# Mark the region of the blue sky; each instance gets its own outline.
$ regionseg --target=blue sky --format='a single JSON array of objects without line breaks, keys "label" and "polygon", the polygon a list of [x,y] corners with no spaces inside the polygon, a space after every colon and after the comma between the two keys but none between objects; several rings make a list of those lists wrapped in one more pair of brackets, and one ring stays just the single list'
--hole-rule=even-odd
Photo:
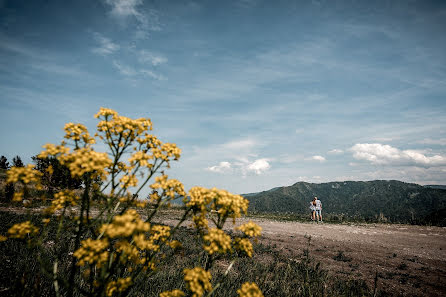
[{"label": "blue sky", "polygon": [[96,121],[93,116],[101,106],[112,108],[129,117],[151,117],[155,133],[164,141],[177,143],[183,151],[182,159],[170,170],[169,175],[180,179],[188,189],[195,185],[224,188],[236,193],[255,192],[300,181],[317,182],[355,180],[394,179],[422,184],[446,184],[446,3],[442,1],[166,1],[120,0],[40,1],[0,0],[0,153],[9,159],[18,154],[26,161],[39,152],[43,143],[59,143],[63,135],[63,125],[68,122],[82,122],[94,131]]}]

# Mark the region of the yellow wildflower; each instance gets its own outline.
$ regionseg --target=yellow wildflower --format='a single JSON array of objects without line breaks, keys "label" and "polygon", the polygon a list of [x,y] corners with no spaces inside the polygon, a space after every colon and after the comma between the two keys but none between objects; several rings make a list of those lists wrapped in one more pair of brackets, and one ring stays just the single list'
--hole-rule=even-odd
[{"label": "yellow wildflower", "polygon": [[149,186],[153,189],[163,189],[165,194],[166,195],[173,199],[176,195],[185,196],[186,196],[186,193],[185,193],[183,184],[179,181],[175,179],[172,179],[168,180],[168,176],[166,175],[161,175],[163,176],[156,177],[155,180],[156,182]]},{"label": "yellow wildflower", "polygon": [[235,245],[236,249],[241,251],[245,253],[250,257],[252,257],[253,251],[253,247],[251,242],[246,238],[236,238],[235,241]]},{"label": "yellow wildflower", "polygon": [[187,284],[188,289],[193,293],[192,296],[195,297],[201,297],[205,291],[209,292],[212,290],[212,286],[210,282],[211,277],[211,273],[206,271],[200,267],[196,267],[192,269],[184,269],[184,275],[185,273],[184,279]]},{"label": "yellow wildflower", "polygon": [[84,173],[91,172],[95,172],[100,175],[107,175],[108,173],[105,169],[112,165],[112,162],[106,153],[102,153],[96,152],[88,148],[83,148],[76,150],[72,154],[61,155],[58,160],[64,165],[68,167],[73,177],[81,177]]},{"label": "yellow wildflower", "polygon": [[241,231],[247,236],[252,237],[256,237],[261,235],[261,232],[262,228],[253,222],[251,221],[249,221],[249,222],[238,227],[237,229]]},{"label": "yellow wildflower", "polygon": [[84,125],[80,124],[71,123],[67,123],[64,128],[66,134],[63,138],[70,139],[75,141],[79,141],[81,140],[86,144],[94,144],[95,142],[94,138],[90,137],[90,135],[87,129]]},{"label": "yellow wildflower", "polygon": [[120,179],[121,185],[123,188],[134,187],[138,185],[138,180],[135,175],[125,175]]},{"label": "yellow wildflower", "polygon": [[8,231],[8,236],[11,238],[16,238],[20,239],[25,237],[27,235],[33,235],[37,233],[38,233],[39,229],[33,225],[30,221],[24,221],[26,222],[19,223],[12,226]]},{"label": "yellow wildflower", "polygon": [[78,266],[82,266],[86,264],[86,263],[99,265],[99,267],[103,264],[107,262],[109,254],[107,250],[109,243],[107,239],[94,240],[90,238],[86,239],[81,242],[81,247],[73,253],[74,257],[75,257],[79,260],[77,264]]},{"label": "yellow wildflower", "polygon": [[138,164],[143,167],[147,167],[150,168],[154,165],[149,163],[149,160],[153,158],[154,157],[148,154],[143,151],[138,151],[131,155],[131,156],[129,160],[130,164],[132,164],[134,167],[137,163]]},{"label": "yellow wildflower", "polygon": [[237,290],[237,294],[238,293],[240,297],[263,297],[263,295],[261,291],[255,283],[245,282],[239,290]]},{"label": "yellow wildflower", "polygon": [[177,241],[178,240],[174,240],[168,243],[171,248],[173,249],[177,249],[182,247],[182,246],[181,242]]},{"label": "yellow wildflower", "polygon": [[10,168],[7,172],[7,178],[6,183],[12,183],[16,182],[21,181],[26,184],[33,182],[38,183],[40,182],[40,178],[42,175],[42,173],[34,169],[34,165],[30,164],[29,164],[25,167],[14,167]]},{"label": "yellow wildflower", "polygon": [[222,230],[215,228],[211,228],[206,235],[203,236],[203,240],[205,241],[204,250],[206,250],[209,254],[218,253],[216,252],[223,253],[224,253],[231,250],[231,237],[228,235]]},{"label": "yellow wildflower", "polygon": [[95,118],[99,118],[101,116],[106,117],[111,116],[113,117],[118,115],[117,112],[111,109],[101,107],[99,111],[95,116]]},{"label": "yellow wildflower", "polygon": [[6,241],[8,238],[2,235],[0,235],[0,242]]},{"label": "yellow wildflower", "polygon": [[62,209],[70,205],[72,206],[76,206],[79,199],[73,191],[68,190],[64,190],[60,192],[55,194],[54,197],[55,198],[52,202],[52,207],[54,211],[60,209]]},{"label": "yellow wildflower", "polygon": [[131,236],[135,233],[142,232],[147,232],[150,228],[150,224],[141,220],[140,216],[135,209],[131,209],[126,211],[123,215],[115,216],[111,224],[103,224],[100,229],[100,231],[105,233],[105,235],[111,238],[122,237],[127,237]]},{"label": "yellow wildflower", "polygon": [[185,293],[183,291],[176,289],[175,290],[169,291],[167,291],[160,293],[159,297],[181,297],[185,296]]},{"label": "yellow wildflower", "polygon": [[12,201],[17,202],[19,202],[23,200],[23,192],[17,192],[15,193],[14,193]]},{"label": "yellow wildflower", "polygon": [[53,144],[47,144],[42,147],[45,149],[45,150],[41,152],[38,156],[40,158],[45,158],[49,156],[53,156],[64,155],[69,154],[70,150],[70,148],[69,148],[64,145],[57,145],[57,146]]},{"label": "yellow wildflower", "polygon": [[125,291],[132,283],[132,278],[130,277],[126,277],[128,278],[120,278],[116,280],[118,281],[112,281],[107,284],[106,291],[106,296],[111,296],[116,292],[121,293]]},{"label": "yellow wildflower", "polygon": [[127,260],[129,260],[136,264],[142,264],[145,262],[143,258],[140,257],[140,253],[136,247],[132,245],[127,241],[125,240],[120,240],[122,241],[118,241],[115,245],[117,251],[121,253],[121,260],[124,264]]}]

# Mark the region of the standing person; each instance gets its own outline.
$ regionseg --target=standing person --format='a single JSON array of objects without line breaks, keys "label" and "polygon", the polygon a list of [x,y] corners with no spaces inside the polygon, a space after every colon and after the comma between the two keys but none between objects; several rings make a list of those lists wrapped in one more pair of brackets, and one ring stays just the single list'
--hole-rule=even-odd
[{"label": "standing person", "polygon": [[315,198],[315,211],[317,219],[317,221],[323,222],[322,221],[322,212],[321,214],[322,208],[322,204],[320,200],[316,197]]},{"label": "standing person", "polygon": [[314,198],[310,203],[310,208],[312,221],[315,221],[316,219],[316,202]]}]

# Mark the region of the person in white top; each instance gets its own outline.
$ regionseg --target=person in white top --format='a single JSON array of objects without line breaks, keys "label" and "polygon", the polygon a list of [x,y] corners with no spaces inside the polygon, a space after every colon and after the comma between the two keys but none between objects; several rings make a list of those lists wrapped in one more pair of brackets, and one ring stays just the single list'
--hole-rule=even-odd
[{"label": "person in white top", "polygon": [[315,206],[315,210],[317,221],[323,222],[322,221],[322,212],[321,214],[322,208],[322,204],[320,200],[316,197],[314,198],[316,199],[315,202],[316,202]]},{"label": "person in white top", "polygon": [[314,198],[310,203],[310,208],[312,221],[315,221],[316,219],[316,203]]}]

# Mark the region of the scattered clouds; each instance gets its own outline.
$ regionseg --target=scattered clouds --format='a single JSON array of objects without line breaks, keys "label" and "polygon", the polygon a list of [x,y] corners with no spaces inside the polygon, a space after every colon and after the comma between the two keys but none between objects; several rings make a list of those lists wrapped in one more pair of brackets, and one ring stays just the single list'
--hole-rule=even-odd
[{"label": "scattered clouds", "polygon": [[120,46],[117,44],[112,42],[111,39],[105,37],[99,33],[95,32],[94,34],[94,38],[99,44],[99,46],[92,49],[93,52],[100,55],[107,55],[112,54],[120,49]]},{"label": "scattered clouds", "polygon": [[114,62],[113,60],[113,65],[120,73],[121,74],[125,76],[134,76],[138,74],[138,72],[133,68],[127,65],[125,65],[115,60]]},{"label": "scattered clouds", "polygon": [[230,162],[222,161],[224,162],[220,162],[219,165],[212,166],[205,169],[212,172],[223,173],[231,171],[231,164]]},{"label": "scattered clouds", "polygon": [[221,174],[229,173],[233,173],[240,174],[245,177],[247,175],[251,173],[258,175],[263,174],[271,168],[270,162],[269,164],[270,159],[262,158],[263,159],[258,159],[252,162],[245,160],[241,162],[236,162],[232,164],[226,161],[221,162],[217,165],[212,166],[205,169],[205,170],[217,173],[223,173]]},{"label": "scattered clouds", "polygon": [[141,5],[144,2],[141,0],[106,0],[105,2],[112,7],[111,14],[118,17],[125,17],[134,16],[140,14],[138,11],[137,7]]},{"label": "scattered clouds", "polygon": [[151,9],[146,9],[142,10],[143,2],[142,0],[105,0],[105,3],[111,7],[110,15],[114,17],[121,21],[125,21],[129,19],[134,19],[137,23],[136,27],[135,36],[138,39],[144,39],[148,37],[150,31],[160,31],[161,28],[158,11]]},{"label": "scattered clouds", "polygon": [[164,76],[160,74],[154,73],[153,71],[149,70],[142,70],[139,72],[154,79],[162,81],[162,80],[166,80],[168,79]]},{"label": "scattered clouds", "polygon": [[418,142],[418,143],[425,144],[439,145],[446,146],[446,138],[433,139],[431,138],[426,138]]},{"label": "scattered clouds", "polygon": [[446,165],[446,157],[439,155],[427,156],[425,152],[413,150],[401,150],[392,146],[375,143],[371,144],[367,143],[359,143],[350,148],[353,153],[353,157],[358,160],[363,160],[371,162],[372,164],[387,165],[407,165],[427,167]]},{"label": "scattered clouds", "polygon": [[318,155],[314,155],[316,156],[313,156],[309,158],[305,159],[308,160],[312,160],[322,162],[326,161],[325,157]]},{"label": "scattered clouds", "polygon": [[113,65],[118,71],[121,75],[134,78],[140,76],[144,76],[149,77],[153,79],[162,81],[163,80],[167,80],[167,78],[166,77],[162,75],[146,69],[138,70],[128,65],[122,63],[118,61],[114,60]]},{"label": "scattered clouds", "polygon": [[333,149],[329,151],[328,150],[328,154],[342,154],[343,152],[343,150],[339,149]]},{"label": "scattered clouds", "polygon": [[253,172],[258,175],[262,174],[263,173],[269,169],[271,167],[268,161],[268,159],[262,158],[264,159],[259,159],[254,161],[254,162],[249,164],[246,166],[246,170],[249,172]]},{"label": "scattered clouds", "polygon": [[139,58],[138,58],[141,63],[148,63],[154,66],[158,66],[158,65],[166,63],[168,60],[167,58],[161,55],[158,55],[151,52],[145,50],[141,50],[139,53]]}]

